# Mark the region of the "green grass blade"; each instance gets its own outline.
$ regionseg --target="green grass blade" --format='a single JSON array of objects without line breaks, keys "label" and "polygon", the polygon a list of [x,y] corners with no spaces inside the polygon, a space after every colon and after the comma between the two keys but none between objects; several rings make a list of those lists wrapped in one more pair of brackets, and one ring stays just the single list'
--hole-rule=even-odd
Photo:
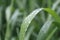
[{"label": "green grass blade", "polygon": [[24,40],[25,36],[25,34],[29,25],[38,12],[42,10],[42,7],[41,9],[37,9],[34,11],[24,19],[22,23],[20,32],[19,36],[19,40]]},{"label": "green grass blade", "polygon": [[55,10],[60,2],[60,0],[55,0],[57,1],[53,4],[52,9]]},{"label": "green grass blade", "polygon": [[9,21],[10,20],[11,12],[11,7],[9,7],[11,6],[7,7],[5,13],[6,11],[6,20]]},{"label": "green grass blade", "polygon": [[6,16],[7,25],[6,28],[5,40],[10,40],[11,34],[10,22],[12,20],[10,20],[12,12],[14,0],[11,0],[11,5],[7,7],[5,12]]},{"label": "green grass blade", "polygon": [[50,40],[53,35],[57,30],[59,28],[55,27],[49,35],[46,40]]},{"label": "green grass blade", "polygon": [[29,26],[29,25],[34,18],[39,12],[43,10],[48,12],[49,13],[55,18],[57,22],[60,22],[60,19],[58,15],[52,10],[48,8],[40,8],[33,11],[33,12],[24,19],[22,23],[20,32],[19,36],[19,40],[24,40],[25,36],[25,34]]},{"label": "green grass blade", "polygon": [[1,32],[2,22],[2,5],[0,8],[0,30]]},{"label": "green grass blade", "polygon": [[20,13],[18,9],[17,8],[14,12],[14,13],[11,18],[10,21],[11,19],[11,24],[12,28],[10,29],[13,29],[15,24],[16,24],[16,22],[18,18],[19,15],[20,17]]},{"label": "green grass blade", "polygon": [[28,31],[26,35],[25,40],[29,40],[30,36],[32,33],[34,29],[34,26],[31,26]]},{"label": "green grass blade", "polygon": [[52,25],[53,20],[50,20],[50,19],[46,21],[40,30],[37,37],[37,40],[44,40],[49,30],[51,23]]},{"label": "green grass blade", "polygon": [[11,11],[11,7],[7,7],[6,11],[6,15],[7,25],[6,29],[5,40],[9,40],[10,36],[10,21]]},{"label": "green grass blade", "polygon": [[52,9],[46,8],[44,10],[50,13],[55,19],[59,24],[60,22],[60,17],[55,13],[57,12],[50,10]]},{"label": "green grass blade", "polygon": [[1,35],[2,23],[2,5],[0,8],[0,40],[1,40]]}]

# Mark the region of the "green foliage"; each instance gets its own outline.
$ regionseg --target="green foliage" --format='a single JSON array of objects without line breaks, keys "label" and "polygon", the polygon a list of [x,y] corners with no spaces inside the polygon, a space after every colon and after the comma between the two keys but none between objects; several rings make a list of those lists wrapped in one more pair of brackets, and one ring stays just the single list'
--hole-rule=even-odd
[{"label": "green foliage", "polygon": [[60,40],[59,31],[60,33],[60,13],[59,8],[60,10],[60,6],[59,3],[60,5],[60,0],[1,0],[0,3],[0,40]]}]

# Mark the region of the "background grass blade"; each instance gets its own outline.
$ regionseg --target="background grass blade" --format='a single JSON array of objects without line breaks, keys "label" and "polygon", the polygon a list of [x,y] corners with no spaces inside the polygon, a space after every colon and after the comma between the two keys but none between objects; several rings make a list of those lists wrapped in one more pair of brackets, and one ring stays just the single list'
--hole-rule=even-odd
[{"label": "background grass blade", "polygon": [[5,37],[5,40],[10,40],[11,35],[11,31],[10,22],[12,20],[10,20],[12,12],[12,11],[14,0],[11,0],[11,5],[6,8],[6,17],[7,25]]},{"label": "background grass blade", "polygon": [[46,40],[50,40],[53,35],[57,30],[59,28],[55,27],[51,33],[49,35]]},{"label": "background grass blade", "polygon": [[2,22],[2,5],[0,8],[0,30],[1,32]]},{"label": "background grass blade", "polygon": [[34,29],[34,26],[31,26],[28,31],[24,40],[29,40],[30,36],[32,33]]},{"label": "background grass blade", "polygon": [[[37,40],[44,40],[46,36],[48,31],[49,31],[50,25],[52,24],[52,20],[47,20],[40,30],[38,34]],[[47,27],[47,28],[46,29],[46,27]]]},{"label": "background grass blade", "polygon": [[12,29],[11,27],[12,31],[17,21],[18,16],[20,16],[20,13],[18,9],[17,8],[14,12],[14,13],[11,18],[10,21],[11,19],[11,23]]},{"label": "background grass blade", "polygon": [[[2,9],[3,7],[1,5],[0,10],[0,34],[1,35],[2,23]],[[1,36],[0,35],[0,39],[1,40]]]}]

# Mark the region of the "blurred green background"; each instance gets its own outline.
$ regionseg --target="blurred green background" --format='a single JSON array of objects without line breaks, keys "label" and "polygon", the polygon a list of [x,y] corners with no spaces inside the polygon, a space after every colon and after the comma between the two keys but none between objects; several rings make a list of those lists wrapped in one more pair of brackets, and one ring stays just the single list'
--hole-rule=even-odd
[{"label": "blurred green background", "polygon": [[[35,9],[38,9],[38,8],[49,8],[55,11],[58,15],[60,15],[60,0],[0,0],[0,40],[19,40],[20,27],[21,28],[22,21],[23,22],[24,18],[26,18],[31,12],[34,11]],[[54,19],[51,15],[44,11],[42,11],[36,16],[35,17],[30,24],[26,33],[25,38],[24,40],[48,40],[49,37],[49,38],[52,31],[52,32],[56,25],[52,23],[51,21]],[[60,40],[60,29],[58,28],[55,31],[49,40]],[[46,22],[48,22],[47,25]],[[60,24],[58,24],[60,26]],[[43,28],[45,26],[45,28]],[[43,30],[42,32],[41,30]],[[43,32],[45,32],[45,34]],[[42,13],[40,14],[40,13]],[[28,21],[28,20],[27,20]],[[51,23],[50,22],[51,22]],[[49,23],[50,23],[50,24]],[[56,24],[57,24],[57,23]],[[45,25],[44,24],[45,24]]]}]

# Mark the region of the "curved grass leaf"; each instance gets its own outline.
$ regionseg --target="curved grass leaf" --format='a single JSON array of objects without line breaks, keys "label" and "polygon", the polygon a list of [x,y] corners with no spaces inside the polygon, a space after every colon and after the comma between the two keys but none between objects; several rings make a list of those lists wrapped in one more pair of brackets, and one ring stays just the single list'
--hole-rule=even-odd
[{"label": "curved grass leaf", "polygon": [[[37,40],[46,40],[44,39],[46,36],[48,32],[47,31],[49,31],[50,28],[50,26],[53,22],[52,16],[49,14],[47,21],[44,24],[40,30],[40,31],[37,38]],[[52,10],[55,10],[57,6],[60,3],[59,0],[58,0],[53,4],[53,6],[52,6]],[[45,30],[42,29],[45,29]],[[44,31],[45,31],[45,34]],[[43,31],[43,32],[42,31]],[[42,32],[42,33],[41,32]],[[43,37],[43,38],[42,38]]]},{"label": "curved grass leaf", "polygon": [[[56,8],[60,2],[59,0],[55,0],[57,1],[53,4],[52,9],[53,10],[57,9]],[[50,16],[49,14],[48,19],[51,19],[51,15]]]},{"label": "curved grass leaf", "polygon": [[42,7],[41,9],[37,9],[35,10],[23,20],[21,27],[19,38],[19,40],[24,40],[25,36],[25,34],[29,25],[33,19],[37,14],[38,12],[42,10]]},{"label": "curved grass leaf", "polygon": [[60,19],[58,15],[56,14],[57,13],[48,8],[45,8],[44,10],[50,13],[55,19],[58,23],[60,23]]},{"label": "curved grass leaf", "polygon": [[50,19],[46,21],[40,30],[37,37],[37,40],[44,40],[45,36],[46,38],[47,33],[49,30],[51,23],[52,25],[53,20],[50,20]]},{"label": "curved grass leaf", "polygon": [[24,19],[22,23],[20,32],[19,36],[19,40],[24,40],[25,36],[25,34],[29,26],[29,25],[34,18],[39,12],[43,10],[48,12],[49,13],[55,18],[57,22],[60,22],[59,20],[60,20],[59,16],[52,10],[48,8],[40,8],[35,10],[31,13],[29,14],[31,15],[29,15]]},{"label": "curved grass leaf", "polygon": [[57,1],[53,4],[52,8],[54,11],[60,2],[60,0],[55,0]]}]

